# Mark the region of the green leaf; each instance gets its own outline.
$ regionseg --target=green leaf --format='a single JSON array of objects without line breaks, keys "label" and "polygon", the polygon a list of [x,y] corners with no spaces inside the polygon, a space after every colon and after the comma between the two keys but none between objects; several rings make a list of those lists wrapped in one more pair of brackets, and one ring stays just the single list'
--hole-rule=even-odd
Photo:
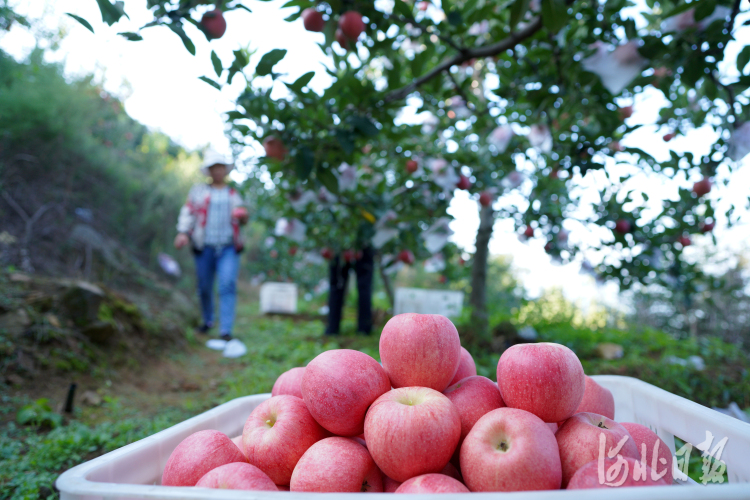
[{"label": "green leaf", "polygon": [[702,0],[698,2],[693,2],[692,5],[696,5],[694,13],[694,20],[697,22],[704,19],[709,16],[715,11],[717,2],[714,0]]},{"label": "green leaf", "polygon": [[750,61],[750,45],[744,47],[737,57],[737,68],[740,72],[744,74],[744,69]]},{"label": "green leaf", "polygon": [[250,8],[246,6],[241,4],[238,4],[230,8],[230,10],[236,10],[240,9],[245,10],[250,13],[252,13],[251,9]]},{"label": "green leaf", "polygon": [[333,194],[339,194],[339,189],[338,180],[336,176],[332,173],[330,169],[319,167],[316,171],[316,176],[319,182],[329,191]]},{"label": "green leaf", "polygon": [[335,134],[338,141],[341,147],[347,155],[351,155],[353,153],[355,146],[351,131],[342,129],[336,129]]},{"label": "green leaf", "polygon": [[211,59],[215,73],[216,73],[217,77],[220,77],[223,72],[223,66],[221,61],[216,53],[212,49],[211,55]]},{"label": "green leaf", "polygon": [[123,3],[119,2],[113,3],[109,0],[96,0],[102,16],[102,21],[106,23],[110,26],[119,21],[124,14]]},{"label": "green leaf", "polygon": [[194,56],[196,52],[195,46],[191,39],[187,35],[184,30],[181,24],[176,23],[172,23],[167,25],[170,29],[178,35],[182,41],[186,49]]},{"label": "green leaf", "polygon": [[199,79],[207,83],[215,88],[219,90],[221,90],[221,85],[217,82],[205,76],[200,76]]},{"label": "green leaf", "polygon": [[455,9],[447,12],[447,19],[449,23],[454,26],[459,26],[463,24],[463,17],[460,11]]},{"label": "green leaf", "polygon": [[231,121],[234,120],[246,118],[246,116],[244,113],[237,111],[232,111],[227,113],[227,120]]},{"label": "green leaf", "polygon": [[263,55],[260,61],[256,67],[256,74],[259,76],[265,76],[272,73],[273,66],[283,59],[287,53],[287,49],[274,49]]},{"label": "green leaf", "polygon": [[286,84],[289,88],[296,92],[301,92],[302,88],[308,85],[311,80],[315,75],[315,71],[310,71],[312,72],[305,73],[294,82],[290,84]]},{"label": "green leaf", "polygon": [[362,116],[353,116],[348,119],[348,122],[362,135],[368,137],[373,137],[378,135],[379,131],[375,124],[371,120],[366,117]]},{"label": "green leaf", "polygon": [[308,179],[314,166],[314,156],[312,151],[306,146],[303,146],[299,148],[295,158],[296,172],[299,179],[303,181]]},{"label": "green leaf", "polygon": [[66,13],[66,15],[72,18],[77,21],[86,28],[93,33],[94,33],[94,29],[88,21],[81,17],[73,14],[71,13]]},{"label": "green leaf", "polygon": [[143,38],[140,34],[132,32],[122,32],[118,33],[118,35],[123,37],[130,41],[141,41],[144,39]]},{"label": "green leaf", "polygon": [[523,17],[529,9],[530,0],[517,0],[511,5],[510,14],[510,23],[509,27],[511,31],[513,30],[518,23]]},{"label": "green leaf", "polygon": [[568,19],[567,10],[567,6],[564,0],[542,0],[542,18],[544,26],[551,32],[555,33],[567,24]]},{"label": "green leaf", "polygon": [[401,0],[397,0],[399,1],[395,1],[394,8],[394,12],[408,19],[410,19],[413,17],[412,10],[407,2]]}]

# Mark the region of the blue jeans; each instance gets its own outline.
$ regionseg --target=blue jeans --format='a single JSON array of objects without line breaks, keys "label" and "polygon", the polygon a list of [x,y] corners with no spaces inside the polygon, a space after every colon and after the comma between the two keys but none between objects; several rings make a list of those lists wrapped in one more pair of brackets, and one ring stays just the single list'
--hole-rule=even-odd
[{"label": "blue jeans", "polygon": [[239,257],[233,245],[219,247],[206,246],[200,253],[196,253],[195,259],[198,283],[198,289],[204,323],[210,326],[214,324],[214,306],[213,302],[214,278],[218,276],[220,334],[231,334],[235,315],[236,291],[236,285],[239,267]]}]

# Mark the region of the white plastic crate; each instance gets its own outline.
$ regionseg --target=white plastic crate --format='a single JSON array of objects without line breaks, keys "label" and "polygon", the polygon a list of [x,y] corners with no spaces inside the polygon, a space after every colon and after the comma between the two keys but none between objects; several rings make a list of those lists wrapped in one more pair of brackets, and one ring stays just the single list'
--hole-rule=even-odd
[{"label": "white plastic crate", "polygon": [[292,283],[266,282],[261,285],[260,292],[260,308],[262,313],[276,313],[295,314],[297,311],[297,302],[298,292],[297,285]]},{"label": "white plastic crate", "polygon": [[[441,500],[478,500],[492,498],[514,500],[597,500],[650,499],[659,500],[750,499],[750,425],[692,402],[634,378],[617,376],[594,376],[598,383],[612,391],[616,404],[616,421],[637,422],[653,428],[667,444],[673,445],[675,435],[696,446],[705,440],[707,431],[712,433],[716,442],[726,437],[727,441],[721,458],[727,465],[729,484],[717,485],[694,485],[583,490],[498,493],[446,494],[440,496]],[[271,394],[261,394],[236,399],[156,434],[73,468],[62,474],[55,483],[63,500],[157,499],[162,500],[193,499],[242,500],[306,500],[322,498],[324,494],[265,492],[158,486],[162,472],[171,451],[188,435],[201,430],[216,429],[231,437],[239,435],[250,412]],[[362,494],[330,494],[339,500],[354,500]],[[417,495],[417,499],[425,500],[431,495]]]},{"label": "white plastic crate", "polygon": [[394,303],[394,315],[406,313],[431,314],[439,314],[449,317],[453,317],[458,316],[461,312],[463,303],[464,293],[460,291],[436,290],[409,288],[397,288],[395,292]]}]

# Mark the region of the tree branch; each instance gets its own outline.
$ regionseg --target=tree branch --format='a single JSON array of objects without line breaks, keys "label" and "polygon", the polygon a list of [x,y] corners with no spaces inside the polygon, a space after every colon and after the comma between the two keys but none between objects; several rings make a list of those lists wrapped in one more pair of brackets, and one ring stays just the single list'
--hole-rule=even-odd
[{"label": "tree branch", "polygon": [[383,102],[388,103],[395,101],[402,100],[422,85],[453,66],[475,58],[483,58],[493,56],[511,48],[515,46],[522,41],[530,37],[542,28],[542,22],[541,17],[537,17],[527,26],[519,32],[513,33],[506,38],[494,44],[470,49],[445,60],[437,66],[425,74],[417,78],[407,85],[399,89],[394,90],[386,95]]}]

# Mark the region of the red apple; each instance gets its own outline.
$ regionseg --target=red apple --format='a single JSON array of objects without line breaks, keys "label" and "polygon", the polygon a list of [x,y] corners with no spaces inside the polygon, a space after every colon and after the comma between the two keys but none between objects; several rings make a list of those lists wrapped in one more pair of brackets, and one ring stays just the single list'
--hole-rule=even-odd
[{"label": "red apple", "polygon": [[405,250],[400,251],[400,252],[397,257],[397,260],[402,262],[408,265],[412,265],[415,261],[415,258],[413,253],[409,250],[403,249]]},{"label": "red apple", "polygon": [[531,412],[546,422],[560,422],[573,415],[580,404],[585,390],[585,378],[582,366],[574,352],[565,346],[553,343],[536,343],[534,344],[518,344],[511,347],[502,354],[498,363],[497,374],[498,386],[504,402],[508,407],[521,409]]},{"label": "red apple", "polygon": [[242,442],[242,436],[240,433],[240,435],[233,438],[231,438],[231,441],[239,448],[242,453],[246,456],[244,449],[244,446]]},{"label": "red apple", "polygon": [[325,248],[321,249],[320,254],[323,258],[327,260],[331,260],[334,256],[334,253],[332,249],[328,247],[323,247]]},{"label": "red apple", "polygon": [[675,133],[668,133],[663,136],[663,138],[664,142],[668,142],[672,140],[676,135]]},{"label": "red apple", "polygon": [[699,198],[707,194],[711,191],[712,185],[710,179],[706,178],[701,180],[694,183],[692,190]]},{"label": "red apple", "polygon": [[425,494],[448,493],[470,493],[469,489],[459,481],[446,475],[435,473],[431,473],[414,477],[402,483],[395,492],[398,494]]},{"label": "red apple", "polygon": [[472,184],[471,183],[470,179],[466,176],[462,174],[461,174],[458,181],[456,185],[456,188],[464,190],[466,190],[470,189]]},{"label": "red apple", "polygon": [[712,232],[715,226],[715,222],[709,222],[707,223],[702,223],[700,227],[700,231],[705,234],[706,233]]},{"label": "red apple", "polygon": [[266,156],[275,159],[279,161],[284,161],[286,154],[286,150],[282,141],[278,137],[274,136],[269,136],[264,139],[263,144]]},{"label": "red apple", "polygon": [[451,401],[441,393],[426,387],[401,387],[387,392],[378,398],[370,408],[365,419],[365,436],[369,451],[382,472],[392,479],[401,482],[419,475],[442,471],[449,461],[457,445],[461,431],[461,425],[459,413]]},{"label": "red apple", "polygon": [[615,419],[615,404],[612,392],[596,383],[592,378],[585,376],[585,389],[583,398],[575,413],[589,412],[604,416],[613,420]]},{"label": "red apple", "polygon": [[467,377],[473,376],[477,375],[476,365],[470,353],[463,347],[461,347],[459,366],[453,380],[449,383],[449,387]]},{"label": "red apple", "polygon": [[657,480],[663,478],[668,484],[672,484],[673,480],[673,458],[667,444],[655,433],[647,427],[636,423],[620,423],[629,432],[639,451],[641,459],[645,459],[646,464],[655,471],[654,475],[649,473],[650,479]]},{"label": "red apple", "polygon": [[227,26],[226,21],[221,10],[217,8],[204,14],[201,19],[200,23],[208,39],[219,39],[224,35]]},{"label": "red apple", "polygon": [[463,483],[462,477],[458,469],[449,461],[440,473],[441,474],[451,477]]},{"label": "red apple", "polygon": [[338,43],[342,49],[346,50],[350,50],[349,42],[346,36],[342,31],[341,29],[337,29],[335,33],[335,38]]},{"label": "red apple", "polygon": [[633,113],[634,109],[633,106],[626,106],[619,109],[620,117],[623,120],[631,117]]},{"label": "red apple", "polygon": [[304,401],[313,417],[325,428],[334,434],[341,436],[357,436],[363,432],[365,416],[370,405],[380,396],[391,389],[391,383],[383,368],[375,359],[361,352],[347,349],[338,349],[323,352],[311,361],[307,366],[302,380],[301,389]]},{"label": "red apple", "polygon": [[314,444],[327,436],[326,432],[316,421],[308,410],[303,400],[295,396],[282,395],[272,397],[262,403],[252,411],[245,424],[243,431],[243,444],[249,463],[256,466],[271,478],[275,484],[282,485],[289,484],[295,466],[302,455]]},{"label": "red apple", "polygon": [[209,471],[223,465],[236,462],[248,463],[246,457],[239,448],[225,434],[215,430],[203,430],[192,434],[186,438],[173,450],[168,459],[163,472],[162,481],[162,486],[193,486]]},{"label": "red apple", "polygon": [[566,420],[560,427],[555,435],[558,444],[563,476],[562,486],[566,487],[577,470],[592,460],[598,460],[600,453],[600,436],[604,436],[605,453],[609,453],[623,443],[619,453],[624,457],[639,458],[638,450],[627,430],[621,425],[606,417],[592,413],[585,412],[576,414]]},{"label": "red apple", "polygon": [[365,29],[365,25],[362,19],[362,15],[358,12],[354,11],[347,11],[339,17],[339,28],[346,37],[351,40],[357,40],[361,34]]},{"label": "red apple", "polygon": [[679,237],[678,242],[684,247],[690,246],[692,243],[691,238],[688,236],[684,236],[684,235]]},{"label": "red apple", "polygon": [[288,485],[277,485],[278,492],[279,491],[290,491],[290,489]]},{"label": "red apple", "polygon": [[300,388],[301,382],[305,369],[304,367],[295,367],[281,374],[274,383],[272,390],[272,396],[289,395],[302,398],[302,394]]},{"label": "red apple", "polygon": [[625,219],[620,219],[616,221],[615,228],[615,232],[619,233],[620,234],[625,234],[629,233],[631,229],[631,225],[629,221]]},{"label": "red apple", "polygon": [[413,160],[407,160],[406,163],[405,168],[408,173],[415,173],[418,169],[418,165],[417,161]]},{"label": "red apple", "polygon": [[208,472],[197,482],[196,487],[219,489],[249,490],[258,491],[278,491],[277,487],[271,479],[262,471],[258,468],[248,463],[230,463],[218,467]]},{"label": "red apple", "polygon": [[303,11],[301,15],[305,29],[312,32],[322,32],[324,28],[325,24],[322,14],[313,8],[308,8]]},{"label": "red apple", "polygon": [[479,202],[481,206],[486,207],[490,206],[491,205],[493,200],[493,194],[487,191],[483,191],[480,195],[479,198]]},{"label": "red apple", "polygon": [[394,493],[402,483],[394,480],[383,473],[383,493]]},{"label": "red apple", "polygon": [[342,256],[343,260],[347,263],[352,263],[356,261],[356,254],[354,250],[349,249],[342,251]]},{"label": "red apple", "polygon": [[544,422],[536,416],[526,411],[512,408],[499,408],[486,414],[478,420],[464,441],[460,451],[460,460],[461,470],[465,483],[472,492],[507,491],[522,491],[556,489],[560,489],[562,472],[558,448],[555,436]]},{"label": "red apple", "polygon": [[528,226],[525,228],[524,235],[525,237],[530,238],[534,236],[534,228],[530,226]]},{"label": "red apple", "polygon": [[297,246],[291,246],[288,250],[289,255],[293,257],[294,256],[297,254],[298,248]]},{"label": "red apple", "polygon": [[[647,465],[643,469],[638,461],[630,457],[624,457],[625,465],[621,463],[618,467],[618,460],[614,458],[605,458],[601,462],[602,475],[599,474],[600,460],[594,460],[581,467],[573,476],[567,486],[567,490],[580,489],[586,489],[635,486],[665,486],[669,484],[663,479],[654,480],[652,476],[652,469]],[[606,475],[608,470],[617,471],[619,470],[617,476],[608,480]],[[645,472],[635,473],[636,468]]]},{"label": "red apple", "polygon": [[463,441],[479,419],[486,414],[491,411],[505,406],[496,384],[486,377],[476,376],[469,376],[450,386],[443,392],[454,405],[458,411],[461,422],[461,437],[455,454],[457,454]]},{"label": "red apple", "polygon": [[312,446],[300,459],[292,475],[289,491],[310,492],[382,492],[383,488],[381,472],[376,465],[366,448],[352,439],[341,437],[331,437],[322,440]]},{"label": "red apple", "polygon": [[379,343],[379,349],[382,365],[394,388],[415,386],[426,387],[439,391],[444,390],[455,376],[460,362],[460,341],[458,333],[452,322],[444,316],[438,315],[408,313],[394,316],[387,322],[382,331]]}]

